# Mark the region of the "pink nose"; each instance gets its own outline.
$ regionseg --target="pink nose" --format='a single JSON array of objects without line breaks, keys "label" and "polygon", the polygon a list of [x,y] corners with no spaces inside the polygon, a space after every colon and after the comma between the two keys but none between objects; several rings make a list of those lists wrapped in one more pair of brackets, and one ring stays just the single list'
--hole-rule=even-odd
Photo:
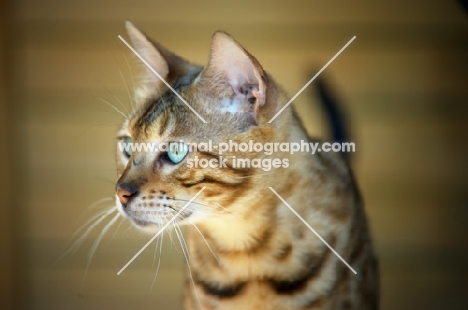
[{"label": "pink nose", "polygon": [[127,204],[128,204],[131,199],[132,198],[136,196],[138,192],[137,189],[138,189],[136,185],[132,184],[122,183],[123,184],[118,184],[116,188],[117,192],[117,195],[121,203],[125,208]]}]

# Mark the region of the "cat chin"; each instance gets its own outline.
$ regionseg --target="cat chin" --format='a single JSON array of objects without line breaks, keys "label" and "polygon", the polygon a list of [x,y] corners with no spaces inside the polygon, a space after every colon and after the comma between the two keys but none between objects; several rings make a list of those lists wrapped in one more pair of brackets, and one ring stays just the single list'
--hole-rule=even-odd
[{"label": "cat chin", "polygon": [[156,233],[160,230],[160,226],[152,223],[135,219],[132,218],[131,221],[132,225],[138,229],[138,230],[148,234],[152,234]]},{"label": "cat chin", "polygon": [[138,226],[133,223],[132,223],[133,225],[137,230],[145,235],[155,235],[159,230],[159,226],[156,225],[152,226],[148,226],[144,227]]},{"label": "cat chin", "polygon": [[131,216],[124,211],[122,206],[121,204],[117,204],[117,208],[120,214],[129,219],[133,227],[134,227],[143,232],[151,234],[154,233],[158,232],[160,228],[160,225],[147,221],[140,219],[135,218]]},{"label": "cat chin", "polygon": [[[139,220],[131,218],[131,222],[133,226],[134,227],[138,229],[138,231],[145,233],[145,234],[154,235],[160,231],[162,227],[163,226],[152,223]],[[173,227],[173,223],[166,228],[168,231]],[[184,225],[181,223],[177,223],[177,225]]]}]

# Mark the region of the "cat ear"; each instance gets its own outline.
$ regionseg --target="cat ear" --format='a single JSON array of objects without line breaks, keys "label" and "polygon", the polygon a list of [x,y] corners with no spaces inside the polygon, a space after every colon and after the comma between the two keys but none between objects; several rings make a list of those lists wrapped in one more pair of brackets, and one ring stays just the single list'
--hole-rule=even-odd
[{"label": "cat ear", "polygon": [[257,107],[265,104],[266,78],[264,70],[257,60],[251,55],[227,33],[219,31],[214,33],[211,43],[211,50],[209,62],[203,74],[203,78],[211,80],[208,84],[214,85],[218,88],[221,81],[221,87],[230,87],[233,93],[230,98],[236,102],[236,106],[235,110],[244,109],[238,104],[247,103],[255,103]]},{"label": "cat ear", "polygon": [[[133,25],[133,23],[127,20],[125,23],[126,29],[135,49],[158,74],[164,79],[166,79],[169,73],[169,69],[168,64],[164,58],[154,44],[146,35]],[[145,64],[146,73],[142,84],[150,89],[158,89],[162,82]]]},{"label": "cat ear", "polygon": [[[175,89],[181,86],[190,84],[202,69],[200,66],[192,64],[177,55],[173,53],[157,42],[149,38],[129,21],[126,21],[126,27],[135,49],[161,77]],[[137,98],[141,97],[145,100],[148,96],[158,94],[163,83],[160,78],[155,75],[145,64],[146,72],[142,86],[137,91]]]}]

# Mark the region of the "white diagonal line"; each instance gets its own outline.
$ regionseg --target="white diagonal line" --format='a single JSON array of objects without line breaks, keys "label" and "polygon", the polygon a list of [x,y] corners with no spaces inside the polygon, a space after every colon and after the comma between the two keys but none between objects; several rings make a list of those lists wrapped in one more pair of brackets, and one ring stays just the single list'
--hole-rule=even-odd
[{"label": "white diagonal line", "polygon": [[136,55],[153,73],[179,98],[182,102],[206,124],[207,123],[199,114],[199,113],[188,104],[185,99],[183,99],[177,91],[172,88],[170,84],[165,81],[157,71],[153,68],[151,66],[136,50],[132,48],[132,46],[128,43],[119,35],[118,34],[118,38]]},{"label": "white diagonal line", "polygon": [[134,256],[116,275],[120,275],[128,266],[131,263],[158,237],[183,211],[191,202],[193,202],[196,198],[206,187],[203,187],[199,192],[182,207],[171,220],[166,223],[157,233],[156,235],[152,237],[150,241],[137,253]]},{"label": "white diagonal line", "polygon": [[357,272],[339,255],[322,237],[304,220],[287,202],[271,187],[268,188],[288,207],[305,225],[323,242],[340,260],[355,274],[357,274]]},{"label": "white diagonal line", "polygon": [[306,88],[320,75],[322,71],[326,69],[330,63],[334,61],[336,57],[340,55],[343,50],[347,48],[356,37],[355,35],[339,52],[335,54],[335,55],[315,76],[311,78],[311,80],[300,89],[295,96],[290,99],[281,110],[276,113],[270,120],[268,123],[270,123],[290,105],[292,101],[296,99],[302,91]]}]

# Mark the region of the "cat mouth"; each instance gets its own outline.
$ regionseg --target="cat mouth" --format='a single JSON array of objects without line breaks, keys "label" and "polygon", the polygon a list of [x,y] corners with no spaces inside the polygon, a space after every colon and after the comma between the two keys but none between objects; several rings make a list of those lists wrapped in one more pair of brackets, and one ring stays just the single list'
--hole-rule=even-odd
[{"label": "cat mouth", "polygon": [[[149,215],[144,212],[140,210],[134,210],[131,205],[128,204],[124,205],[120,204],[118,208],[119,212],[125,217],[129,219],[135,227],[144,228],[148,228],[150,229],[160,227],[164,225],[170,221],[174,224],[183,224],[180,222],[185,222],[194,212],[187,212],[178,213],[176,209],[173,206],[169,205],[164,206],[164,208],[159,210],[154,210],[153,209],[154,213]],[[175,215],[177,218],[173,218]]]},{"label": "cat mouth", "polygon": [[155,228],[160,227],[166,224],[170,221],[173,222],[170,224],[183,224],[192,214],[193,213],[190,213],[186,214],[180,214],[181,218],[177,219],[167,219],[161,222],[157,223],[144,219],[136,217],[134,217],[130,215],[129,216],[133,224],[138,227],[143,228]]}]

